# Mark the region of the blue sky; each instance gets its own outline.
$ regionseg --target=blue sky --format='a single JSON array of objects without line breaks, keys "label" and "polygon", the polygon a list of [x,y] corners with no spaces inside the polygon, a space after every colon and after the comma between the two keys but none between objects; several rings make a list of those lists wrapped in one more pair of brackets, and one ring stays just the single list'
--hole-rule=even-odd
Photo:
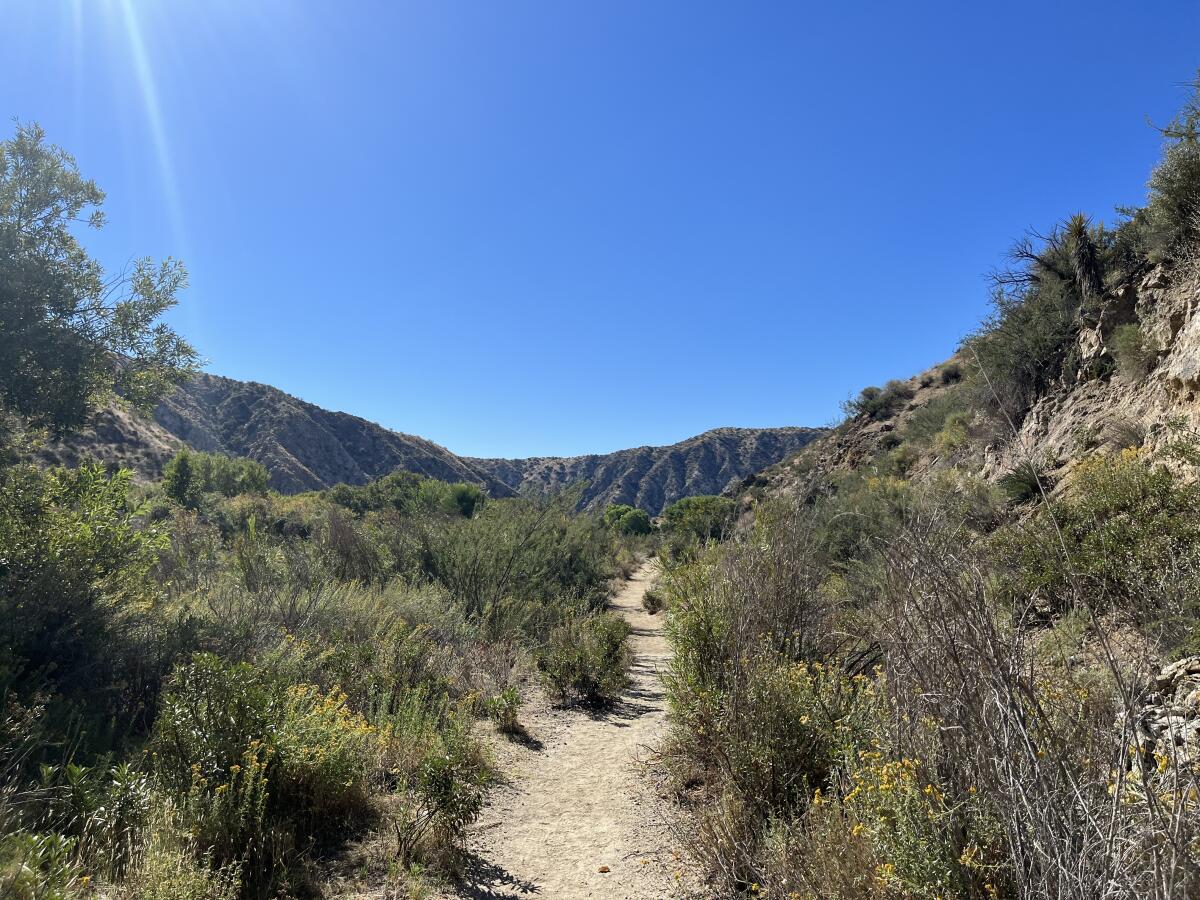
[{"label": "blue sky", "polygon": [[183,257],[192,283],[173,319],[219,374],[266,382],[323,406],[349,411],[473,455],[571,454],[674,441],[718,425],[827,424],[845,397],[865,385],[913,373],[947,356],[986,310],[985,275],[1016,236],[1078,210],[1109,218],[1115,204],[1140,203],[1159,140],[1145,120],[1168,120],[1200,62],[1200,4],[1177,2],[852,3],[541,0],[324,3],[276,0],[0,0],[0,114],[39,122],[108,193],[109,226],[88,244],[110,266],[140,255]]}]

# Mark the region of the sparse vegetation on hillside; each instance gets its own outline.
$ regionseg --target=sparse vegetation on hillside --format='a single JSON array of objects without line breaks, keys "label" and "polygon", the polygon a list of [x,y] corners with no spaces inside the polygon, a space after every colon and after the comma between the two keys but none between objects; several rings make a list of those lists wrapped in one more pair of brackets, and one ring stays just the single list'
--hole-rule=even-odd
[{"label": "sparse vegetation on hillside", "polygon": [[[1151,450],[1145,425],[1124,412],[1075,432],[1072,461],[1017,445],[1003,467],[990,460],[1044,399],[1051,410],[1069,405],[1071,389],[1122,374],[1113,390],[1130,391],[1160,360],[1132,293],[1155,264],[1189,278],[1199,180],[1195,98],[1170,129],[1147,204],[1110,230],[1079,215],[1015,248],[1015,268],[995,276],[994,313],[965,344],[958,363],[919,380],[918,393],[873,387],[852,403],[831,453],[842,465],[794,465],[796,496],[756,494],[753,527],[695,554],[664,557],[674,659],[669,685],[674,728],[666,753],[697,827],[688,831],[695,856],[724,893],[809,898],[1191,897],[1200,891],[1200,870],[1195,697],[1196,648],[1196,561],[1200,556],[1195,436],[1181,421],[1162,424]],[[1113,396],[1094,387],[1080,393],[1092,403]],[[1034,437],[1047,427],[1045,417],[1031,419]]]}]

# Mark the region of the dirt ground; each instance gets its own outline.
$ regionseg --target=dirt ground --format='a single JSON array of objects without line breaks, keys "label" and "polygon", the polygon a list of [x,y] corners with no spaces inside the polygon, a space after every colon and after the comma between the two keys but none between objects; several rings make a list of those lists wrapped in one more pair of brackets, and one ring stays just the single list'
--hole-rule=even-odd
[{"label": "dirt ground", "polygon": [[466,880],[447,898],[609,898],[625,900],[691,896],[685,862],[673,848],[665,798],[658,793],[648,760],[666,725],[666,702],[660,673],[669,659],[670,647],[663,633],[663,613],[651,617],[641,606],[642,595],[654,578],[653,564],[645,564],[619,591],[611,607],[631,623],[630,647],[633,658],[629,687],[619,702],[606,710],[557,709],[541,702],[524,709],[526,735],[513,741],[496,737],[496,757],[507,782],[492,789],[489,804],[468,838],[469,861]]}]

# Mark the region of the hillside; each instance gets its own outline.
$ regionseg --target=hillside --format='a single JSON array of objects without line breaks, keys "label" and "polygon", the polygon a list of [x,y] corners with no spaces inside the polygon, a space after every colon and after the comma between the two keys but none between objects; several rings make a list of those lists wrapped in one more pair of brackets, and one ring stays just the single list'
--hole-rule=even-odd
[{"label": "hillside", "polygon": [[613,503],[626,503],[657,514],[669,504],[685,496],[719,493],[742,479],[793,454],[823,433],[822,429],[792,427],[768,429],[718,428],[669,446],[654,447],[646,446],[605,454],[574,457],[551,457],[516,460],[471,458],[466,461],[521,492],[537,493],[552,492],[580,482],[588,483],[582,502],[591,509]]},{"label": "hillside", "polygon": [[113,409],[103,411],[83,433],[42,453],[46,460],[70,462],[87,455],[129,466],[141,477],[155,477],[179,446],[254,459],[267,466],[273,488],[287,494],[325,488],[337,483],[360,484],[398,469],[445,481],[465,481],[479,484],[495,497],[513,493],[504,483],[479,470],[446,449],[424,438],[399,433],[350,414],[326,410],[266,385],[203,374],[174,391],[155,411],[152,419]]},{"label": "hillside", "polygon": [[[793,494],[815,475],[864,470],[919,479],[950,471],[971,472],[995,484],[1031,464],[1052,494],[1061,490],[1075,465],[1091,453],[1137,448],[1150,453],[1164,451],[1184,433],[1200,428],[1200,373],[1200,316],[1200,264],[1190,261],[1172,267],[1154,266],[1107,295],[1098,314],[1075,322],[1069,369],[1051,382],[1012,425],[989,412],[990,399],[969,383],[979,368],[968,346],[947,361],[908,379],[889,383],[898,400],[891,408],[854,415],[800,452],[747,478],[725,492],[752,505],[759,498]],[[1142,336],[1143,348],[1122,353],[1117,330],[1135,323]]]},{"label": "hillside", "polygon": [[399,433],[347,413],[326,410],[266,385],[204,374],[185,384],[159,405],[151,419],[114,406],[100,412],[82,432],[41,452],[43,460],[71,465],[88,456],[123,465],[145,479],[156,478],[172,455],[182,447],[254,459],[267,466],[273,488],[285,494],[325,488],[338,483],[360,484],[398,469],[445,481],[465,481],[480,485],[493,496],[508,496],[520,491],[542,494],[587,481],[583,503],[592,508],[612,502],[630,503],[657,515],[665,505],[689,495],[716,493],[799,450],[823,431],[809,428],[717,429],[667,447],[643,447],[599,455],[511,460],[465,458],[423,438]]}]

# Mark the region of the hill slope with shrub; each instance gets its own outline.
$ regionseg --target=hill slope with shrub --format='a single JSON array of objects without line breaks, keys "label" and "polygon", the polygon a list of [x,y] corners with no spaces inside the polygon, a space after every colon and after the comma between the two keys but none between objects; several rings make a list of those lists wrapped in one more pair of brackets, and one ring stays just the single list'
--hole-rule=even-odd
[{"label": "hill slope with shrub", "polygon": [[342,484],[361,484],[398,470],[444,481],[476,483],[494,497],[555,492],[583,481],[589,482],[581,503],[591,509],[612,503],[628,503],[654,514],[684,496],[715,493],[800,449],[822,430],[803,428],[719,428],[668,447],[646,447],[581,457],[508,460],[463,458],[424,438],[392,431],[351,414],[326,410],[268,386],[201,373],[177,389],[159,404],[151,417],[112,405],[100,411],[77,433],[40,451],[45,462],[73,465],[90,457],[129,468],[144,480],[155,480],[178,449],[185,448],[253,459],[267,467],[271,487],[287,495]]},{"label": "hill slope with shrub", "polygon": [[915,377],[866,388],[846,404],[843,423],[799,453],[728,491],[740,506],[739,528],[726,542],[671,548],[662,587],[675,654],[668,685],[674,731],[665,749],[681,801],[695,818],[691,848],[723,895],[865,898],[1191,898],[1200,893],[1200,319],[1200,79],[1182,114],[1167,127],[1144,207],[1120,210],[1110,225],[1074,213],[1047,231],[1020,239],[993,281],[992,312],[949,360]]}]

